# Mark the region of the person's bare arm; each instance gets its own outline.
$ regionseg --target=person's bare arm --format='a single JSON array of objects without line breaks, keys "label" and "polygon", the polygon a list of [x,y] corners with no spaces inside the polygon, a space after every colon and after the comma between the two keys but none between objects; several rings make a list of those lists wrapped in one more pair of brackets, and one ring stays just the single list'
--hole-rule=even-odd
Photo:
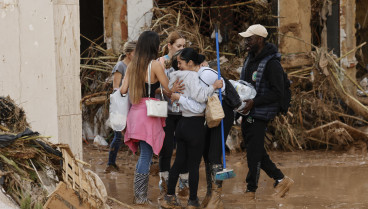
[{"label": "person's bare arm", "polygon": [[120,93],[122,94],[126,94],[128,90],[129,84],[128,80],[129,72],[129,68],[128,68],[125,75],[123,80],[122,83],[121,87],[120,88]]},{"label": "person's bare arm", "polygon": [[153,61],[152,64],[151,68],[151,72],[153,72],[163,88],[166,96],[171,97],[172,92],[181,92],[185,87],[183,83],[182,85],[182,81],[176,81],[171,89],[168,88],[169,81],[163,69],[161,64],[157,61]]},{"label": "person's bare arm", "polygon": [[152,62],[151,71],[151,72],[155,74],[155,76],[158,80],[163,88],[167,91],[170,96],[172,93],[168,86],[169,81],[166,75],[165,74],[162,66],[161,63],[155,60]]},{"label": "person's bare arm", "polygon": [[120,86],[121,81],[122,83],[122,74],[120,72],[116,71],[113,75],[113,89],[118,89]]}]

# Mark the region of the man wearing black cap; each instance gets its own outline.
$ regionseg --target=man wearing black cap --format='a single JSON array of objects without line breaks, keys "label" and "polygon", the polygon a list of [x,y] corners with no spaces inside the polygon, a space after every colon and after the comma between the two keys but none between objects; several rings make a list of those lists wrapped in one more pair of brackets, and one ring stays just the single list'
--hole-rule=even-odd
[{"label": "man wearing black cap", "polygon": [[246,145],[248,166],[249,170],[246,178],[247,188],[245,196],[248,201],[254,201],[260,173],[260,169],[264,170],[268,176],[274,179],[275,197],[283,197],[290,188],[294,182],[293,180],[282,173],[271,160],[264,147],[264,140],[266,129],[268,122],[274,118],[280,110],[280,101],[284,94],[284,75],[283,69],[280,63],[280,55],[275,45],[264,41],[268,34],[264,26],[257,24],[249,27],[245,32],[239,33],[239,35],[246,38],[246,48],[248,55],[243,66],[240,79],[252,84],[256,88],[257,94],[255,98],[251,100],[245,100],[246,105],[243,111],[244,114],[241,126],[244,140]]}]

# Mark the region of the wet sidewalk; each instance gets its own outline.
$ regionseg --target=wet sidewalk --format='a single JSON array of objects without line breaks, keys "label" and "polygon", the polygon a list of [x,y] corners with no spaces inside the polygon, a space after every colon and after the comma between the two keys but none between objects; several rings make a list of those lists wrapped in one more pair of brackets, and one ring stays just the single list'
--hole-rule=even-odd
[{"label": "wet sidewalk", "polygon": [[[243,197],[246,186],[245,181],[245,177],[248,170],[246,162],[245,153],[238,153],[227,156],[227,165],[234,170],[237,175],[235,178],[225,181],[223,188],[223,201],[227,209],[246,208],[368,208],[368,180],[367,176],[368,172],[368,158],[366,154],[348,154],[343,152],[327,151],[305,151],[301,152],[270,152],[271,158],[286,175],[292,178],[295,182],[293,186],[285,198],[279,199],[272,198],[274,181],[270,179],[262,170],[259,182],[259,187],[256,194],[256,203],[250,204],[245,202]],[[108,195],[124,203],[136,207],[132,205],[133,195],[133,180],[135,164],[138,157],[130,152],[124,151],[119,151],[117,163],[120,168],[120,172],[114,172],[107,174],[103,173],[106,165],[108,153],[106,148],[95,148],[91,145],[84,146],[84,160],[92,165],[91,169],[99,175],[105,184]],[[154,164],[151,168],[151,172],[149,184],[149,197],[155,205],[147,208],[158,208],[157,199],[160,195],[158,187],[159,178],[157,174],[157,158]],[[200,182],[198,194],[201,201],[204,197],[206,192],[204,169],[204,165],[201,165],[200,172]],[[125,207],[111,201],[110,204],[112,208],[123,208]],[[186,200],[182,199],[183,206],[186,204]]]}]

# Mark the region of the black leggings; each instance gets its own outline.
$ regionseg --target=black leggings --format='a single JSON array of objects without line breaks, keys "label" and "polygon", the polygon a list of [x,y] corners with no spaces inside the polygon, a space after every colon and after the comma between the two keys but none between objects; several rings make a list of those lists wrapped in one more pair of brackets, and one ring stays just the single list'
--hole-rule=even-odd
[{"label": "black leggings", "polygon": [[176,158],[174,163],[169,173],[168,194],[173,196],[175,193],[175,187],[179,177],[179,173],[184,169],[187,168],[189,172],[189,184],[190,194],[189,199],[193,200],[197,200],[197,194],[199,178],[199,167],[203,152],[205,139],[205,125],[204,127],[205,118],[202,116],[198,117],[182,117],[179,122],[176,129],[176,135],[177,145]]},{"label": "black leggings", "polygon": [[[222,142],[221,127],[221,123],[219,126],[212,128],[207,128],[206,133],[206,139],[204,151],[203,156],[204,160],[206,163],[217,164],[222,164],[221,157],[222,159]],[[224,102],[223,103],[223,109],[225,114],[225,118],[223,119],[224,129],[224,137],[225,143],[234,121],[234,114],[233,109]]]},{"label": "black leggings", "polygon": [[170,169],[172,155],[175,144],[174,143],[174,135],[176,127],[178,123],[182,116],[180,115],[175,115],[169,114],[167,118],[166,119],[166,125],[165,128],[164,126],[165,136],[162,148],[159,155],[159,166],[160,172],[169,171]]}]

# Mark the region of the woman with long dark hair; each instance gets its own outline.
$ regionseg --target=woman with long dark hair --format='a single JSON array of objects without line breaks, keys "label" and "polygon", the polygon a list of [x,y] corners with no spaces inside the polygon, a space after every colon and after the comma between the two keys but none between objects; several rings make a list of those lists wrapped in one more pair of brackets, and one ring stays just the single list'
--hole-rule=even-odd
[{"label": "woman with long dark hair", "polygon": [[[134,203],[139,204],[147,204],[150,202],[147,197],[150,165],[153,153],[158,155],[162,147],[165,134],[163,128],[165,124],[165,118],[153,117],[148,117],[146,104],[145,102],[149,96],[153,99],[156,89],[162,86],[170,95],[172,91],[168,87],[169,80],[164,73],[162,66],[159,61],[156,61],[158,55],[159,45],[159,37],[157,33],[152,31],[145,31],[140,36],[137,43],[133,59],[128,67],[127,72],[120,90],[121,94],[129,93],[129,97],[132,105],[127,117],[127,123],[124,141],[134,153],[139,148],[140,152],[140,156],[136,166],[134,181]],[[149,66],[151,69],[151,75],[147,74]],[[149,85],[151,90],[148,93]],[[151,83],[147,83],[150,79]]]},{"label": "woman with long dark hair", "polygon": [[174,208],[180,206],[180,205],[175,195],[175,186],[178,180],[180,171],[184,168],[188,168],[189,174],[189,187],[190,193],[187,208],[198,208],[200,207],[197,195],[199,176],[199,166],[203,153],[205,141],[205,135],[206,129],[204,125],[205,121],[204,112],[206,105],[207,98],[217,89],[223,86],[222,80],[219,80],[208,86],[199,80],[198,73],[201,67],[201,63],[206,59],[203,55],[199,54],[192,48],[184,48],[177,57],[178,68],[184,71],[177,71],[172,73],[170,84],[177,79],[183,80],[185,87],[183,94],[173,93],[171,99],[178,102],[182,111],[182,116],[176,128],[175,133],[177,145],[176,159],[169,173],[168,191],[161,205],[164,208]]}]

